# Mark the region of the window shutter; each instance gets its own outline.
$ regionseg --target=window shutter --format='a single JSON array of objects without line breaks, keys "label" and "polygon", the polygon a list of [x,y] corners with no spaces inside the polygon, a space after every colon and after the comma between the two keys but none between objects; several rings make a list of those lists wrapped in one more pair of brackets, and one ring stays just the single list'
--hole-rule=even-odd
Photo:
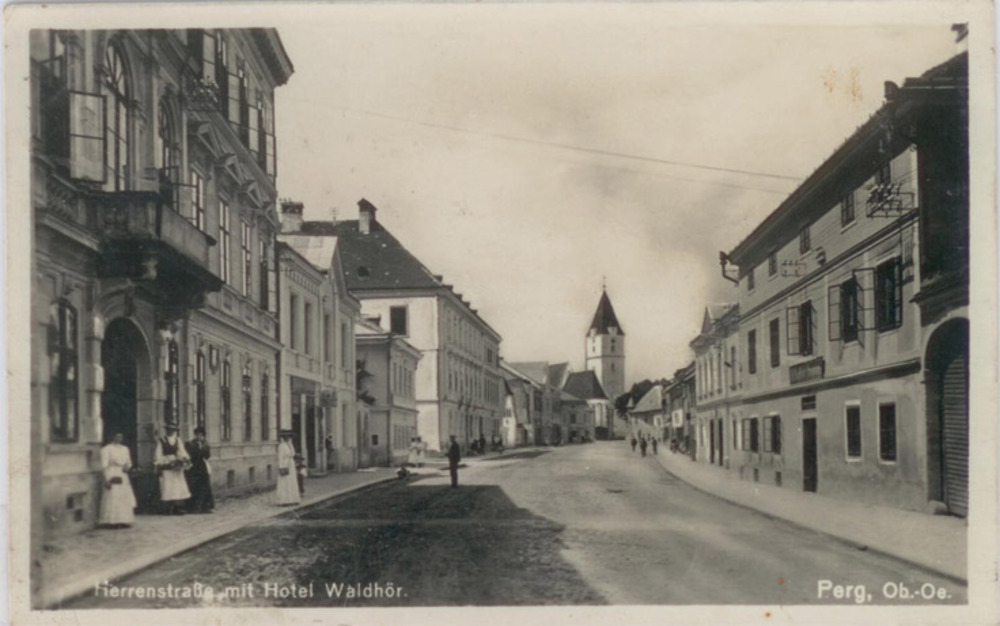
[{"label": "window shutter", "polygon": [[[259,145],[259,103],[249,107],[248,123],[249,129],[249,143],[248,147],[256,161],[261,148]],[[251,103],[255,100],[249,100]]]},{"label": "window shutter", "polygon": [[861,331],[875,328],[875,288],[875,270],[871,268],[853,270],[853,275],[857,285],[857,294],[856,305],[859,336]]},{"label": "window shutter", "polygon": [[802,348],[800,340],[799,317],[800,306],[793,306],[791,307],[786,307],[786,350],[788,355],[796,355],[801,354]]},{"label": "window shutter", "polygon": [[781,427],[781,417],[774,417],[772,420],[772,442],[771,446],[774,453],[780,454],[782,450]]},{"label": "window shutter", "polygon": [[240,81],[239,76],[231,73],[227,73],[228,93],[228,116],[230,123],[234,125],[239,133],[240,115]]},{"label": "window shutter", "polygon": [[828,310],[829,314],[828,327],[830,341],[841,341],[841,304],[840,300],[841,296],[841,284],[833,285],[828,288]]},{"label": "window shutter", "polygon": [[216,38],[213,32],[209,30],[204,30],[202,37],[202,46],[200,51],[202,63],[201,76],[202,81],[213,84],[216,83],[216,64],[215,60],[216,48]]},{"label": "window shutter", "polygon": [[105,182],[106,101],[103,95],[73,91],[69,93],[70,118],[69,122],[70,146],[70,178],[98,182]]},{"label": "window shutter", "polygon": [[273,134],[269,133],[265,135],[266,165],[266,173],[273,181],[276,176],[276,165],[275,138]]}]

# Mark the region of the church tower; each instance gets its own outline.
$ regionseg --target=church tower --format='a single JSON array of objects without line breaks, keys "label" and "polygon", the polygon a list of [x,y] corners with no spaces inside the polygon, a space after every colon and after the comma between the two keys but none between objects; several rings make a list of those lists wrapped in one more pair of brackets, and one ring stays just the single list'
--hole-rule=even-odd
[{"label": "church tower", "polygon": [[586,369],[594,371],[602,386],[609,400],[613,401],[625,391],[625,334],[617,319],[606,289],[602,289],[602,295],[585,340]]}]

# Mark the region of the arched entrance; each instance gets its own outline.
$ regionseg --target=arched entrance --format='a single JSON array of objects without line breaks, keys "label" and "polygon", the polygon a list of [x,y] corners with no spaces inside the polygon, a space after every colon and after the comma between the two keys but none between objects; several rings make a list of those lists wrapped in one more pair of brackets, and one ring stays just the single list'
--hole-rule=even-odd
[{"label": "arched entrance", "polygon": [[101,355],[104,372],[104,390],[102,396],[103,437],[105,444],[116,433],[122,433],[125,445],[129,448],[134,465],[139,470],[132,480],[140,510],[147,509],[149,504],[155,503],[158,494],[149,492],[156,481],[152,471],[153,453],[152,442],[152,400],[149,350],[142,334],[134,323],[123,317],[111,322],[107,327],[102,344]]},{"label": "arched entrance", "polygon": [[935,331],[927,345],[925,363],[928,423],[928,474],[929,498],[944,503],[949,513],[965,518],[968,511],[968,486],[969,448],[968,421],[969,417],[968,392],[969,383],[968,374],[969,328],[967,319],[958,319],[947,322]]}]

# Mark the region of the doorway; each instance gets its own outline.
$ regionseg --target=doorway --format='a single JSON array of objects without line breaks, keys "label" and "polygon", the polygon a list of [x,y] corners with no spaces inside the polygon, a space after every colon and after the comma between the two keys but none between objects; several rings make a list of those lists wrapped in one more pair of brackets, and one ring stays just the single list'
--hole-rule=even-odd
[{"label": "doorway", "polygon": [[818,487],[818,470],[817,447],[816,418],[806,418],[802,420],[802,431],[803,441],[802,445],[803,467],[803,490],[807,492],[816,492]]},{"label": "doorway", "polygon": [[928,471],[930,498],[944,503],[949,513],[965,518],[968,513],[969,437],[968,429],[969,411],[968,399],[969,377],[968,367],[969,331],[967,319],[948,321],[936,331],[928,343],[926,360],[927,366],[926,382],[928,417]]}]

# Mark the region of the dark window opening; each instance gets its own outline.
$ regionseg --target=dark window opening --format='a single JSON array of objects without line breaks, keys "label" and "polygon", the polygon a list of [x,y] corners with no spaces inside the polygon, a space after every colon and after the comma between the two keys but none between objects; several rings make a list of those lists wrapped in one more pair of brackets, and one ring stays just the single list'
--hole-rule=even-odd
[{"label": "dark window opening", "polygon": [[901,259],[897,257],[878,266],[876,270],[876,297],[877,327],[879,331],[890,330],[901,326],[903,305],[902,292],[902,266]]},{"label": "dark window opening", "polygon": [[861,415],[860,406],[850,406],[846,408],[846,421],[847,455],[848,458],[860,458],[862,453]]},{"label": "dark window opening", "polygon": [[407,308],[405,307],[390,307],[390,329],[392,333],[405,336],[408,335],[408,329],[407,325],[408,321],[407,316]]},{"label": "dark window opening", "polygon": [[49,398],[50,439],[54,441],[75,441],[78,437],[78,389],[77,314],[75,309],[66,302],[59,302],[52,306],[52,318],[50,328],[50,369]]},{"label": "dark window opening", "polygon": [[879,449],[880,459],[884,461],[896,461],[897,457],[896,422],[896,408],[895,404],[883,404],[879,406]]}]

